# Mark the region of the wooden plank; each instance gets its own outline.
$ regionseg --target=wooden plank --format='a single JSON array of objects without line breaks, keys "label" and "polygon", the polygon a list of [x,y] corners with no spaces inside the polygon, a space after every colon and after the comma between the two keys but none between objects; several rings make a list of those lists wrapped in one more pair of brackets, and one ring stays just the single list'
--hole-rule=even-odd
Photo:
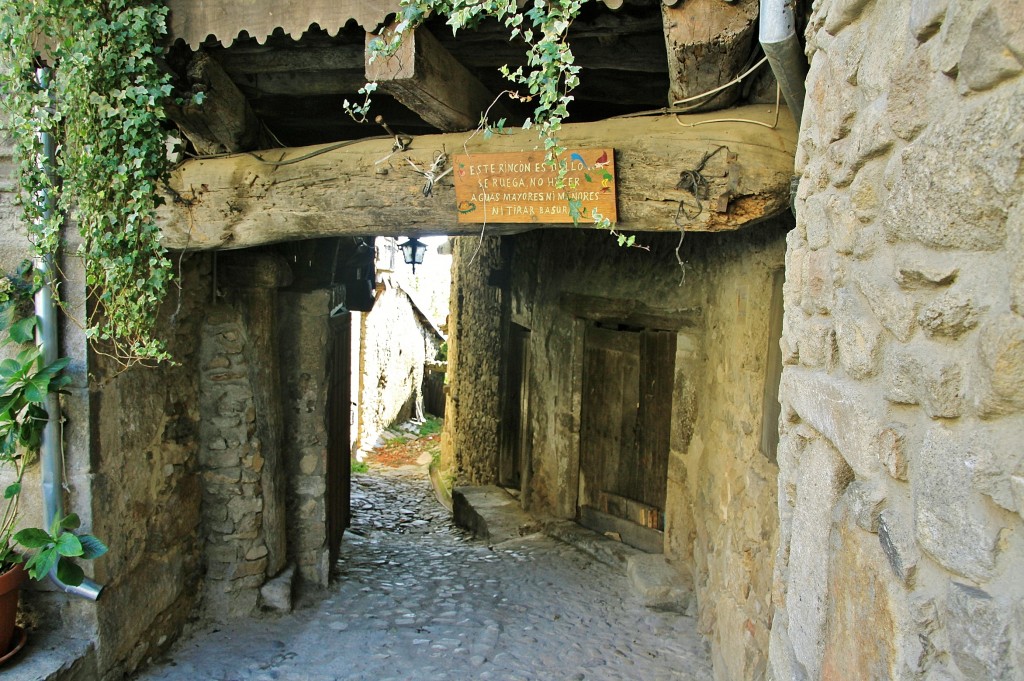
[{"label": "wooden plank", "polygon": [[330,567],[334,566],[338,558],[344,530],[351,525],[351,506],[350,502],[351,472],[350,427],[351,393],[351,316],[348,311],[330,317],[329,326],[331,336],[330,351],[328,401],[326,412],[328,436],[327,448],[326,531]]},{"label": "wooden plank", "polygon": [[611,299],[592,295],[564,292],[559,300],[561,309],[574,316],[597,322],[614,322],[642,328],[668,330],[676,330],[699,327],[701,323],[701,311],[697,308],[666,309],[653,307],[640,301],[631,299]]},{"label": "wooden plank", "polygon": [[[495,95],[449,53],[423,25],[413,31],[405,33],[398,51],[386,58],[371,59],[369,52],[371,42],[389,38],[390,29],[380,34],[366,33],[367,59],[365,67],[366,80],[377,82],[380,90],[393,96],[429,123],[440,130],[449,132],[471,130],[478,126],[482,115],[495,101]],[[497,120],[506,114],[500,102],[491,109],[492,120]]]},{"label": "wooden plank", "polygon": [[[474,153],[534,150],[540,145],[535,130],[512,130],[487,140],[462,134],[432,135],[415,138],[409,150],[392,153],[393,140],[365,140],[310,157],[318,148],[272,150],[259,155],[268,162],[308,159],[277,167],[248,154],[187,162],[172,171],[169,183],[173,192],[158,212],[164,245],[171,249],[230,249],[315,237],[374,235],[387,236],[479,233],[480,226],[459,223],[450,175],[433,185],[430,197],[423,194],[424,178],[409,162],[421,170],[430,168],[439,150],[464,150]],[[624,231],[718,231],[734,229],[788,210],[796,133],[791,117],[781,116],[777,130],[741,123],[715,123],[688,128],[684,126],[722,116],[718,113],[679,117],[653,117],[564,125],[560,135],[563,143],[574,148],[614,147],[616,151],[619,228]],[[692,195],[677,186],[682,171],[696,167],[704,155],[721,144],[737,154],[742,173],[736,178],[725,177],[725,154],[717,154],[704,168],[712,196],[721,195],[735,181],[735,194],[724,214],[708,208],[679,215],[679,201],[692,201]],[[750,106],[731,111],[729,116],[772,122],[776,114],[767,106]],[[522,230],[522,225],[491,226],[489,234]]]},{"label": "wooden plank", "polygon": [[664,510],[667,491],[667,476],[671,434],[672,405],[674,389],[676,333],[661,331],[647,331],[642,335],[640,378],[640,433],[638,445],[639,459],[636,468],[640,473],[636,488],[626,495],[657,509]]},{"label": "wooden plank", "polygon": [[[530,152],[460,155],[453,156],[454,182],[459,222],[481,223],[490,222],[515,223],[571,223],[575,221],[592,222],[595,214],[615,222],[617,218],[615,182],[614,150],[609,148],[585,149],[567,149],[563,154],[566,171],[559,189],[556,169],[545,162],[545,153],[539,150]],[[575,212],[570,209],[570,201],[579,202]]]},{"label": "wooden plank", "polygon": [[619,536],[624,543],[649,553],[659,554],[664,552],[664,532],[644,527],[626,520],[618,518],[591,507],[582,507],[580,511],[580,524],[602,533],[610,533]]},{"label": "wooden plank", "polygon": [[605,491],[601,491],[598,496],[598,506],[601,511],[651,529],[664,530],[664,513],[662,507],[657,507],[629,498]]},{"label": "wooden plank", "polygon": [[618,450],[621,445],[621,403],[619,399],[622,390],[621,377],[609,372],[609,355],[614,353],[607,343],[601,344],[602,337],[615,335],[592,327],[587,329],[584,342],[583,369],[583,394],[581,402],[580,475],[579,506],[596,506],[599,493],[605,484],[605,464],[610,459],[617,460]]},{"label": "wooden plank", "polygon": [[[751,52],[756,32],[756,22],[758,15],[758,0],[740,0],[730,3],[719,0],[689,0],[672,7],[663,4],[662,11],[670,80],[669,103],[707,92],[728,82],[740,74]],[[729,106],[739,99],[741,88],[734,85],[695,110],[714,110]]]},{"label": "wooden plank", "polygon": [[243,30],[261,43],[278,28],[297,39],[314,23],[332,34],[352,19],[365,29],[373,29],[385,21],[388,15],[401,11],[398,0],[305,0],[301,2],[281,2],[277,0],[247,0],[243,2],[236,0],[168,0],[167,4],[170,10],[168,42],[183,39],[191,48],[196,49],[211,36],[228,46]]},{"label": "wooden plank", "polygon": [[202,51],[193,56],[187,68],[186,73],[191,90],[204,96],[202,103],[179,106],[172,103],[167,105],[168,116],[192,143],[200,154],[246,151],[260,146],[261,140],[260,123],[245,97],[215,59]]}]

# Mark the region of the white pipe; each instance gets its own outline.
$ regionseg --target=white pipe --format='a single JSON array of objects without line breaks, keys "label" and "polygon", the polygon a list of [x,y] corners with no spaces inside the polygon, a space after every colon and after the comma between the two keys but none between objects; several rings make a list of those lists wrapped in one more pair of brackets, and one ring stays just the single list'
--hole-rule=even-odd
[{"label": "white pipe", "polygon": [[759,40],[789,108],[798,126],[801,122],[805,91],[806,63],[797,33],[793,5],[796,0],[760,0],[759,19]]},{"label": "white pipe", "polygon": [[[40,461],[44,507],[44,528],[52,527],[54,520],[64,517],[62,488],[63,464],[61,414],[59,396],[54,392],[48,392],[46,399],[47,422],[41,437]],[[50,256],[37,256],[33,261],[41,286],[34,299],[37,320],[36,341],[42,353],[44,364],[48,365],[58,360],[57,321],[57,312],[51,289],[54,277],[54,269]],[[78,586],[69,585],[60,580],[55,566],[48,575],[50,579],[61,591],[95,601],[99,596],[103,587],[87,578]],[[55,154],[52,136],[46,132],[41,132],[41,137],[47,173],[51,173]],[[44,202],[44,215],[47,220],[53,214],[53,198],[47,190],[42,198]],[[40,87],[47,88],[47,69],[38,69],[37,74]]]}]

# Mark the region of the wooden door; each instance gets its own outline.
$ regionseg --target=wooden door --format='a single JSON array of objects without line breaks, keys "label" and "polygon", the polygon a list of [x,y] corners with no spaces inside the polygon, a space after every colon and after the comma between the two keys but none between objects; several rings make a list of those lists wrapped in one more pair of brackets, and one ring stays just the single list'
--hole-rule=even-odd
[{"label": "wooden door", "polygon": [[499,484],[508,488],[521,489],[524,476],[524,469],[529,463],[529,423],[528,414],[529,394],[528,387],[529,365],[529,330],[515,324],[510,324],[506,371],[502,399],[502,414],[499,465]]},{"label": "wooden door", "polygon": [[351,399],[351,314],[347,311],[332,314],[329,325],[331,335],[328,364],[327,435],[326,531],[330,564],[333,568],[339,554],[343,533],[350,524],[350,486],[351,468],[350,435],[349,431]]},{"label": "wooden door", "polygon": [[595,326],[588,327],[584,343],[583,374],[583,397],[581,405],[579,519],[581,523],[598,531],[616,533],[627,543],[651,552],[662,552],[667,471],[671,426],[671,406],[674,377],[675,335],[668,332]]}]

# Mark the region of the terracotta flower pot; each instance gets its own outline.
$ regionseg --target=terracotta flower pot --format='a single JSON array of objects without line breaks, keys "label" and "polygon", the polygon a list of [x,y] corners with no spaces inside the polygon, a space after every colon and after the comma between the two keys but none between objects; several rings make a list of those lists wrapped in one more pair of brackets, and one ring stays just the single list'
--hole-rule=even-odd
[{"label": "terracotta flower pot", "polygon": [[20,563],[0,575],[0,656],[5,655],[9,650],[12,636],[14,631],[20,593],[20,589],[27,578],[27,574]]}]

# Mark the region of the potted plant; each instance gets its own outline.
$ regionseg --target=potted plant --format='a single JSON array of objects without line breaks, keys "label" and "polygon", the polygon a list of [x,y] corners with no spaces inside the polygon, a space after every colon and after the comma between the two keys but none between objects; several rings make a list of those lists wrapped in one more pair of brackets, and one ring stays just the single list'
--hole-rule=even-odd
[{"label": "potted plant", "polygon": [[57,392],[71,380],[61,373],[68,363],[67,357],[45,365],[41,351],[33,344],[36,322],[34,314],[25,314],[25,302],[30,296],[30,287],[24,278],[0,277],[0,347],[15,348],[0,363],[0,477],[3,494],[0,503],[0,660],[11,652],[11,637],[14,632],[19,590],[27,578],[42,580],[56,568],[57,577],[66,584],[79,585],[85,579],[82,569],[74,559],[93,559],[106,552],[107,547],[92,535],[75,533],[81,523],[75,514],[54,520],[49,528],[30,527],[18,529],[18,515],[25,469],[38,455],[42,436],[48,417],[44,404],[49,393]]}]

